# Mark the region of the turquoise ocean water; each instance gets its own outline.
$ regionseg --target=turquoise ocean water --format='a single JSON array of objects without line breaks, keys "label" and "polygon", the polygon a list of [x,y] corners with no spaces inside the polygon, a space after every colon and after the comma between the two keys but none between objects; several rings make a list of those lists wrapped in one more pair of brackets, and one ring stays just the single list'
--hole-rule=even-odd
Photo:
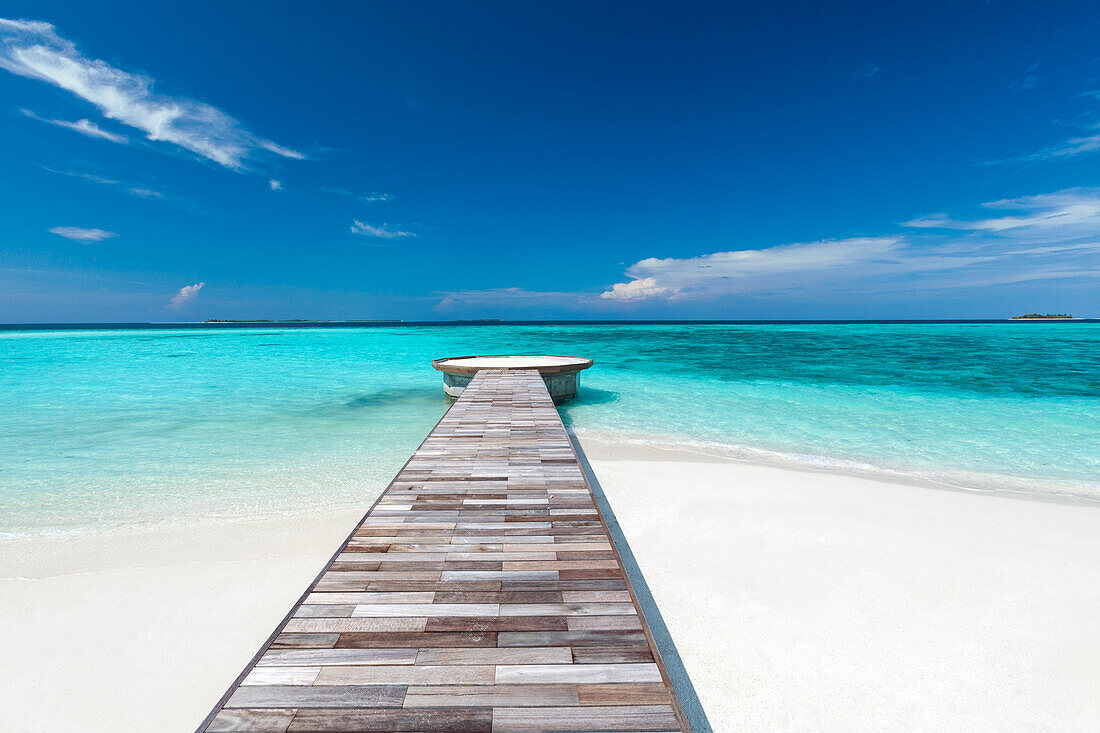
[{"label": "turquoise ocean water", "polygon": [[580,398],[562,409],[571,428],[640,444],[672,444],[757,461],[932,480],[959,487],[1100,500],[1100,323],[526,325],[299,328],[290,327],[0,331],[0,537],[89,532],[210,518],[265,516],[341,506],[368,506],[447,407],[439,376],[428,364],[435,357],[473,353],[556,353],[592,357],[597,365],[584,374]]}]

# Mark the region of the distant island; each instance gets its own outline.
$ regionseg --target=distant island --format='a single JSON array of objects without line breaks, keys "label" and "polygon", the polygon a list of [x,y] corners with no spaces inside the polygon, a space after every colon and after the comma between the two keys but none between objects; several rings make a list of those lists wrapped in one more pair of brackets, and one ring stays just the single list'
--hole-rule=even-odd
[{"label": "distant island", "polygon": [[1073,316],[1068,314],[1041,314],[1034,313],[1030,314],[1014,316],[1009,320],[1060,320],[1073,319]]},{"label": "distant island", "polygon": [[202,323],[327,323],[332,321],[321,320],[299,319],[279,320],[279,321],[268,319],[243,319],[239,320],[231,319],[207,319]]}]

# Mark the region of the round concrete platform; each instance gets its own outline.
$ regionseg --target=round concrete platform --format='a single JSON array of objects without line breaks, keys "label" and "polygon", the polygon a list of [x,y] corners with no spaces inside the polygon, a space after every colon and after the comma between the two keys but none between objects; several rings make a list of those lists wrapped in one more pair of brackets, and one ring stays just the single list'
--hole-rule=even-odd
[{"label": "round concrete platform", "polygon": [[551,355],[473,355],[432,360],[432,367],[444,373],[444,392],[453,398],[457,398],[476,373],[483,369],[535,369],[539,371],[554,402],[559,403],[575,397],[579,384],[579,372],[592,366],[592,359]]}]

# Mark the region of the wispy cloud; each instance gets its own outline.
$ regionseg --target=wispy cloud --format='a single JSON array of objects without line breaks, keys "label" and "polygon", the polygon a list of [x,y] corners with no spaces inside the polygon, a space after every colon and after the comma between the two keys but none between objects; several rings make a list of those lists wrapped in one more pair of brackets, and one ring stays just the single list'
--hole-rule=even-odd
[{"label": "wispy cloud", "polygon": [[96,228],[86,228],[66,226],[60,226],[49,229],[49,232],[68,239],[85,243],[90,243],[102,241],[111,238],[116,237],[117,233]]},{"label": "wispy cloud", "polygon": [[335,187],[322,187],[323,191],[349,197],[359,201],[370,203],[390,201],[394,198],[393,195],[379,192],[373,192],[362,194],[358,194],[343,188]]},{"label": "wispy cloud", "polygon": [[[1072,124],[1079,129],[1080,133],[1062,141],[1030,153],[999,160],[990,161],[985,164],[1031,163],[1048,160],[1059,160],[1100,151],[1100,123],[1094,114],[1085,116]],[[1100,101],[1100,90],[1081,93],[1077,96]]]},{"label": "wispy cloud", "polygon": [[850,78],[854,80],[863,79],[868,79],[873,77],[879,73],[881,69],[877,64],[869,63],[864,66],[851,72]]},{"label": "wispy cloud", "polygon": [[1044,160],[1067,158],[1100,150],[1100,123],[1089,125],[1086,130],[1089,134],[1072,137],[1058,144],[1024,155],[1005,161],[996,162],[1032,162]]},{"label": "wispy cloud", "polygon": [[161,94],[153,91],[154,80],[144,75],[123,71],[104,61],[84,56],[73,42],[59,36],[54,26],[42,21],[0,19],[0,68],[20,76],[43,81],[58,87],[95,106],[105,117],[141,131],[148,140],[171,144],[230,169],[241,170],[246,169],[245,160],[262,150],[286,158],[301,159],[305,157],[302,153],[257,136],[240,125],[238,121],[216,107],[192,99]]},{"label": "wispy cloud", "polygon": [[84,180],[112,188],[120,192],[147,199],[167,199],[167,195],[162,192],[154,189],[146,185],[129,183],[96,174],[80,171],[54,169],[44,166],[38,166],[42,169],[52,173]]},{"label": "wispy cloud", "polygon": [[32,119],[52,125],[72,130],[88,137],[107,140],[119,144],[127,144],[129,140],[125,136],[108,131],[101,128],[93,122],[87,119],[72,121],[44,118],[29,110],[25,109],[20,111],[26,116]]},{"label": "wispy cloud", "polygon": [[447,311],[466,308],[487,307],[494,308],[571,307],[594,301],[593,294],[587,293],[552,291],[533,291],[518,287],[492,288],[491,289],[447,291],[436,293],[441,299],[435,307],[436,311]]},{"label": "wispy cloud", "polygon": [[1072,189],[1041,195],[989,202],[981,208],[1005,212],[1002,216],[950,217],[946,215],[923,216],[902,224],[911,230],[887,236],[827,240],[721,252],[686,258],[647,258],[626,269],[627,280],[614,284],[599,297],[622,304],[667,300],[695,300],[747,294],[801,296],[837,292],[885,292],[905,290],[960,289],[1060,278],[1100,277],[1100,189]]},{"label": "wispy cloud", "polygon": [[383,239],[393,239],[409,237],[417,237],[415,233],[407,231],[389,229],[387,222],[380,225],[371,225],[358,220],[354,220],[349,230],[354,234]]},{"label": "wispy cloud", "polygon": [[200,282],[194,284],[182,287],[171,299],[167,307],[172,310],[179,310],[193,303],[197,298],[200,292],[205,286],[205,282]]},{"label": "wispy cloud", "polygon": [[1023,91],[1031,91],[1037,89],[1040,85],[1041,80],[1037,73],[1040,64],[1032,62],[1028,64],[1022,77],[1008,86],[1012,89]]},{"label": "wispy cloud", "polygon": [[283,191],[284,189],[280,181],[275,179],[270,179],[268,183],[271,190],[274,191]]},{"label": "wispy cloud", "polygon": [[1018,212],[1010,215],[969,219],[954,219],[942,214],[931,215],[904,222],[903,226],[915,228],[1004,233],[1026,233],[1032,236],[1048,231],[1062,240],[1079,236],[1100,235],[1100,190],[1084,189],[1070,189],[1055,193],[1000,200],[982,204],[982,208]]}]

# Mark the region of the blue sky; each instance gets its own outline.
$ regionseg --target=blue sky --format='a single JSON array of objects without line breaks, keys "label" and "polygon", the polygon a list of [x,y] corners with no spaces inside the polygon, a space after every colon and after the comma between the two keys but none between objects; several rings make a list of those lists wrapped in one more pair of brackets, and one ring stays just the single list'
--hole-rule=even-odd
[{"label": "blue sky", "polygon": [[156,321],[219,318],[416,319],[843,318],[999,317],[1038,310],[1100,316],[1100,8],[1096,3],[947,2],[943,3],[594,3],[249,3],[125,4],[39,1],[3,3],[0,29],[0,322]]}]

